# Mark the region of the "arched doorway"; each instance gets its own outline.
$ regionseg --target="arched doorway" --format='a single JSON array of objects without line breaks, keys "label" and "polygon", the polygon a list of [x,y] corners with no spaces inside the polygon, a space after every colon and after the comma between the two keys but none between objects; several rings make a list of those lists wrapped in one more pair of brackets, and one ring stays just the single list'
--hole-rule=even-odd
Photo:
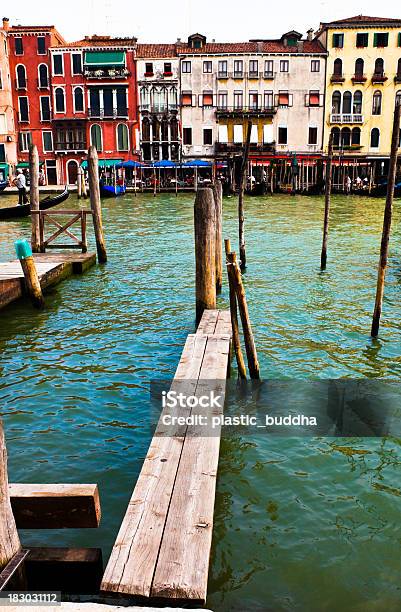
[{"label": "arched doorway", "polygon": [[77,183],[78,169],[78,164],[76,160],[69,160],[67,163],[67,176],[68,184],[71,185],[76,185]]}]

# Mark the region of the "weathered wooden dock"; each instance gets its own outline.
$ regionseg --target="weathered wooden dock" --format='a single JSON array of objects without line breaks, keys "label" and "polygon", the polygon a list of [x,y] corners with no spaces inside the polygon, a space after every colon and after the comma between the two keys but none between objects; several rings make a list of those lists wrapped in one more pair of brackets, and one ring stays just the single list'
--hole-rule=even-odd
[{"label": "weathered wooden dock", "polygon": [[[81,274],[96,263],[96,253],[76,253],[65,252],[63,253],[38,253],[34,254],[34,258],[42,290],[60,282],[66,278],[74,274]],[[0,263],[0,308],[3,308],[12,302],[22,297],[26,294],[25,280],[20,261],[17,259],[9,262]]]},{"label": "weathered wooden dock", "polygon": [[[183,425],[167,430],[162,419],[163,411],[144,462],[104,574],[100,591],[107,596],[126,596],[136,599],[146,598],[150,602],[203,604],[206,599],[209,563],[212,537],[216,479],[219,459],[220,430],[206,436],[195,427]],[[224,398],[229,361],[231,334],[231,323],[229,311],[207,310],[203,315],[196,333],[188,336],[171,387],[191,395],[200,396],[213,390]],[[216,408],[194,409],[178,407],[167,413],[187,417],[191,414],[216,415]]]}]

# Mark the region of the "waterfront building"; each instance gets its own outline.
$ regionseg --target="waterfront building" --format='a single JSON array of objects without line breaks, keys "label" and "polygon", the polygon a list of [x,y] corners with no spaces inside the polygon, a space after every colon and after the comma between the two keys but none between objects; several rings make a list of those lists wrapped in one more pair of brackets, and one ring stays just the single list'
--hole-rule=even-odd
[{"label": "waterfront building", "polygon": [[146,162],[166,160],[177,161],[181,160],[181,137],[179,103],[180,96],[179,77],[179,60],[177,56],[177,44],[137,44],[137,71],[140,125],[140,146],[142,160]]},{"label": "waterfront building", "polygon": [[0,32],[0,181],[5,180],[14,169],[17,162],[17,147],[13,105],[11,81],[8,46],[7,41],[7,34],[9,22],[7,18],[4,18]]},{"label": "waterfront building", "polygon": [[324,150],[327,151],[329,136],[333,132],[334,149],[344,158],[353,158],[358,166],[364,162],[366,167],[373,165],[376,175],[387,172],[391,141],[393,114],[396,98],[401,99],[401,19],[378,18],[359,15],[354,17],[321,24],[316,37],[328,51],[326,85],[326,94],[324,132]]}]

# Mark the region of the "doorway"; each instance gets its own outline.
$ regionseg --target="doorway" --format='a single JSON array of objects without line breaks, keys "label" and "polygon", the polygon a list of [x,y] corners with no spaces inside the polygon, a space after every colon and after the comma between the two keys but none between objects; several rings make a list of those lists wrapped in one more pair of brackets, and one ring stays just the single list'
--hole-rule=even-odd
[{"label": "doorway", "polygon": [[78,169],[78,163],[74,160],[69,160],[67,163],[67,174],[68,184],[71,185],[76,185],[77,183]]}]

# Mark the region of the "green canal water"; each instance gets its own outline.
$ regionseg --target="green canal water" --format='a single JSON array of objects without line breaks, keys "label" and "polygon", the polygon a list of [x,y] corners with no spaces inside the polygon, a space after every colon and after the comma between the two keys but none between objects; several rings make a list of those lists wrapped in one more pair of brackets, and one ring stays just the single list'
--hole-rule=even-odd
[{"label": "green canal water", "polygon": [[[148,380],[173,376],[187,334],[194,330],[194,274],[192,216],[192,196],[130,196],[103,202],[109,263],[59,285],[46,297],[46,310],[38,313],[22,302],[2,311],[0,321],[1,374],[0,413],[4,420],[8,445],[10,479],[23,482],[99,482],[103,514],[100,530],[23,532],[24,544],[102,546],[106,560],[149,445],[148,414]],[[254,434],[222,439],[208,605],[215,611],[400,611],[401,531],[400,438],[290,438]],[[327,272],[319,272],[323,199],[281,196],[245,200],[248,266],[245,283],[264,378],[375,378],[398,379],[401,374],[400,298],[401,290],[401,215],[397,201],[380,338],[374,342],[369,338],[384,201],[341,196],[333,197]],[[29,235],[28,221],[0,223],[0,256],[3,261],[12,257],[15,238]],[[224,234],[236,242],[236,199],[224,200]],[[226,289],[219,304],[227,306]],[[79,205],[71,195],[70,205]]]}]

